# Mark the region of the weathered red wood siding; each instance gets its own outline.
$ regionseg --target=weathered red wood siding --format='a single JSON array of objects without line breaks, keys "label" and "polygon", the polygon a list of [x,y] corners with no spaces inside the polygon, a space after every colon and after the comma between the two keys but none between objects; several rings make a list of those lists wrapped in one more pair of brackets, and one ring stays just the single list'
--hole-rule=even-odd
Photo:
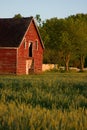
[{"label": "weathered red wood siding", "polygon": [[24,47],[23,42],[19,48],[18,47],[17,54],[17,74],[26,74],[26,57],[25,52],[26,54],[26,49]]},{"label": "weathered red wood siding", "polygon": [[[17,74],[26,74],[26,60],[28,60],[30,58],[28,54],[29,54],[29,43],[32,42],[33,46],[33,55],[31,59],[34,60],[34,73],[38,73],[42,71],[43,54],[43,48],[41,43],[40,38],[36,30],[36,28],[33,22],[34,21],[32,21],[28,29],[24,38],[25,40],[26,38],[26,49],[24,46],[24,40],[22,40],[22,42],[19,47],[17,53]],[[38,50],[35,48],[36,40],[38,40]]]},{"label": "weathered red wood siding", "polygon": [[0,74],[16,74],[16,49],[9,49],[5,48],[7,49],[0,49]]}]

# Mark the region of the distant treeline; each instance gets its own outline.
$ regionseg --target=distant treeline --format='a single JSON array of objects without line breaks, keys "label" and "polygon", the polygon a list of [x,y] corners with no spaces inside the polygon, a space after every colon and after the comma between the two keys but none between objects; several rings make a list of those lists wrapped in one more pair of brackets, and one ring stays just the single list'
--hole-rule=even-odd
[{"label": "distant treeline", "polygon": [[38,24],[41,36],[45,46],[44,55],[44,63],[56,63],[56,64],[65,66],[67,72],[69,68],[69,66],[77,67],[81,69],[82,72],[84,68],[84,65],[86,68],[87,64],[87,14],[76,14],[63,19],[59,19],[55,17],[55,18],[48,19],[44,21],[41,20],[40,15],[36,15],[36,19]]}]

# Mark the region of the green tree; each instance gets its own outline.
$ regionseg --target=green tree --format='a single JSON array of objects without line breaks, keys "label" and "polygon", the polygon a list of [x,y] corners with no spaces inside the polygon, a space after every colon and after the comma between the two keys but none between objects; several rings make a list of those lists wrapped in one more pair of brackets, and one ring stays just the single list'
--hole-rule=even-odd
[{"label": "green tree", "polygon": [[72,57],[72,54],[74,57],[74,52],[75,48],[74,50],[73,38],[73,34],[72,30],[73,26],[71,19],[69,19],[65,18],[64,20],[63,18],[62,27],[63,27],[62,30],[60,30],[59,34],[60,32],[59,38],[60,40],[59,49],[61,52],[62,57],[64,65],[65,65],[65,70],[68,71],[69,71],[69,67],[70,61]]},{"label": "green tree", "polygon": [[41,18],[39,14],[36,14],[35,19],[39,27],[41,27],[42,22]]},{"label": "green tree", "polygon": [[69,64],[71,52],[72,51],[71,42],[69,35],[67,31],[63,32],[62,32],[60,39],[61,43],[60,45],[60,49],[63,54],[63,58],[65,63],[65,70],[68,71],[69,71]]},{"label": "green tree", "polygon": [[15,14],[13,18],[22,18],[22,15],[20,14]]},{"label": "green tree", "polygon": [[85,58],[87,54],[87,24],[84,22],[82,22],[78,21],[77,24],[76,29],[77,27],[76,34],[76,38],[77,44],[76,48],[79,56],[80,58],[80,68],[82,72],[84,70],[84,66]]},{"label": "green tree", "polygon": [[[52,18],[48,20],[48,19],[44,22],[43,23],[41,27],[38,29],[40,29],[40,33],[42,37],[43,41],[45,45],[45,51],[44,56],[46,63],[47,61],[51,63],[55,60],[56,63],[61,64],[62,62],[63,66],[65,63],[65,68],[67,72],[69,69],[70,61],[75,61],[73,62],[80,60],[80,68],[82,72],[84,68],[85,55],[86,57],[87,55],[87,14],[76,14],[78,15],[69,16],[69,17],[64,19]],[[47,55],[47,59],[46,57]]]},{"label": "green tree", "polygon": [[86,23],[87,19],[87,14],[85,18],[85,15],[81,14],[77,14],[76,16],[72,16],[69,18],[71,18],[73,22],[71,23],[75,23],[72,25],[74,25],[72,29],[73,37],[73,43],[75,47],[75,53],[78,57],[80,60],[80,70],[83,71],[84,69],[85,58],[87,54],[87,21]]},{"label": "green tree", "polygon": [[[60,32],[63,28],[63,24],[62,26],[63,21],[61,18],[60,20],[56,18],[52,18],[50,19],[45,21],[40,29],[40,31],[45,47],[45,53],[48,57],[49,58],[46,58],[45,54],[44,56],[45,59],[49,59],[48,61],[50,61],[50,63],[53,63],[53,61],[57,63],[61,63],[60,59],[61,60],[62,59],[58,56],[60,56],[59,53],[59,47],[60,41],[59,40]],[[46,50],[50,50],[51,51],[46,51]],[[52,53],[49,53],[50,52]]]}]

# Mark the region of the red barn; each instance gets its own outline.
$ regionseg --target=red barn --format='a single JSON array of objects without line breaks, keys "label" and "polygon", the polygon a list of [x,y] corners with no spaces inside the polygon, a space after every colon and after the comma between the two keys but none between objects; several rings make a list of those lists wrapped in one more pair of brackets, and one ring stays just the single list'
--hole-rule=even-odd
[{"label": "red barn", "polygon": [[27,18],[14,18],[4,19],[0,19],[0,74],[18,74],[16,75],[23,74],[36,73],[40,73],[42,70],[43,54],[44,46],[42,41],[37,27],[33,18],[34,17],[29,17]]}]

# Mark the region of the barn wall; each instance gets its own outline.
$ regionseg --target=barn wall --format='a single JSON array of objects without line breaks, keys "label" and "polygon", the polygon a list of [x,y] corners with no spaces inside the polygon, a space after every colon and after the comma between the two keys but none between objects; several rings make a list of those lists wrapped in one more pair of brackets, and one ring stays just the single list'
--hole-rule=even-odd
[{"label": "barn wall", "polygon": [[0,74],[15,74],[16,72],[16,49],[0,49]]},{"label": "barn wall", "polygon": [[26,49],[24,47],[23,42],[19,48],[18,47],[17,54],[17,74],[26,74],[26,55],[25,52],[26,54]]},{"label": "barn wall", "polygon": [[[33,23],[34,22],[32,22],[28,32],[26,36],[26,37],[28,40],[29,41],[33,41],[33,51],[34,65],[34,72],[37,73],[41,72],[42,70],[43,54],[43,47],[42,47],[40,39],[35,27]],[[38,42],[38,49],[36,49],[36,39]]]},{"label": "barn wall", "polygon": [[[39,36],[37,32],[33,22],[32,21],[29,27],[23,40],[22,41],[22,42],[19,48],[18,49],[17,68],[17,74],[26,74],[26,62],[30,60],[32,60],[33,64],[33,71],[34,73],[38,73],[42,71],[42,67],[43,55],[43,50],[42,46],[40,42],[41,42],[39,38]],[[29,43],[32,42],[33,46],[33,54],[31,58],[30,58],[28,54],[29,54]],[[38,40],[38,51],[36,48],[36,40]],[[26,47],[25,47],[24,43],[25,45],[25,40],[26,42]]]}]

